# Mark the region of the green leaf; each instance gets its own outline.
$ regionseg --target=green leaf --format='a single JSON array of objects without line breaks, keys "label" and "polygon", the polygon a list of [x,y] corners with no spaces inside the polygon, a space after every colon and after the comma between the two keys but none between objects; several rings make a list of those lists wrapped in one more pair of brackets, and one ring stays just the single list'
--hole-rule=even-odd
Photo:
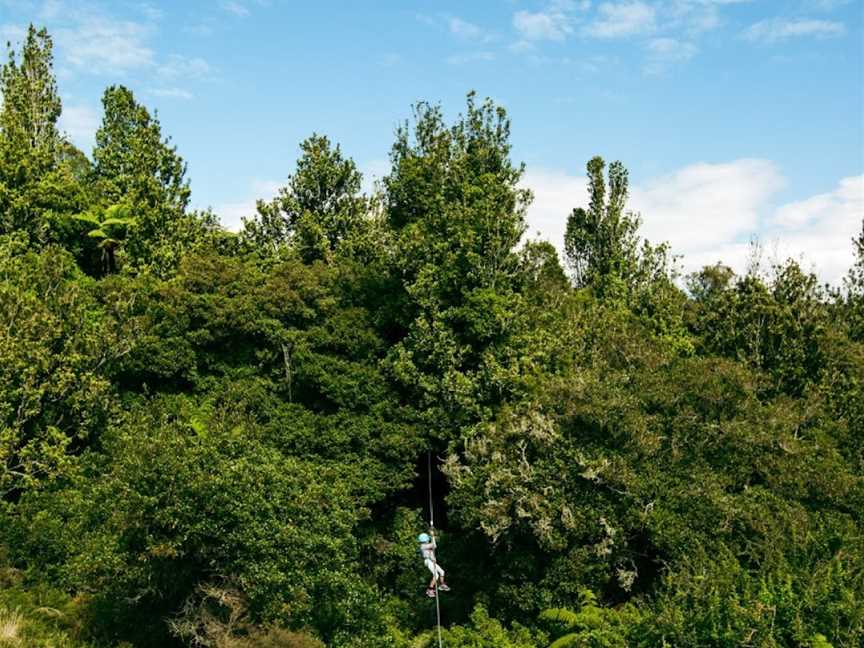
[{"label": "green leaf", "polygon": [[135,221],[133,218],[108,218],[101,222],[101,226],[127,226],[134,225]]},{"label": "green leaf", "polygon": [[96,226],[100,226],[101,222],[95,215],[88,213],[84,213],[82,214],[77,214],[72,216],[73,219],[83,222],[91,224]]}]

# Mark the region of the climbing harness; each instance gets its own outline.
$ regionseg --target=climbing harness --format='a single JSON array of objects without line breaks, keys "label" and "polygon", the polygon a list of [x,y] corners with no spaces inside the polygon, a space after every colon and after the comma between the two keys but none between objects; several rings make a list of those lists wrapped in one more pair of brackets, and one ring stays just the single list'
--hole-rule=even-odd
[{"label": "climbing harness", "polygon": [[[438,648],[442,648],[441,624],[441,620],[437,571],[437,558],[433,552],[432,557],[433,565],[436,569],[435,586],[436,625],[437,630]],[[430,530],[434,531],[434,521],[433,502],[432,483],[431,450],[427,452],[427,478],[429,497],[429,518]]]}]

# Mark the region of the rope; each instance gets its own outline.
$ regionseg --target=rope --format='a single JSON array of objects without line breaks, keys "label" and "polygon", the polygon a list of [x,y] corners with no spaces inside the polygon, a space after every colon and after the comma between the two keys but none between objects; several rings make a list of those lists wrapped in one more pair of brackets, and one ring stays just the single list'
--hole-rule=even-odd
[{"label": "rope", "polygon": [[431,458],[431,451],[427,451],[427,478],[429,498],[429,506],[430,528],[434,529],[433,499],[432,488],[432,481]]},{"label": "rope", "polygon": [[[435,574],[435,594],[436,620],[438,647],[442,648],[440,601],[437,570],[437,561],[433,552],[433,567],[436,569]],[[427,477],[429,496],[429,507],[430,529],[434,534],[434,520],[433,505],[432,482],[431,455],[431,451],[427,451]]]}]

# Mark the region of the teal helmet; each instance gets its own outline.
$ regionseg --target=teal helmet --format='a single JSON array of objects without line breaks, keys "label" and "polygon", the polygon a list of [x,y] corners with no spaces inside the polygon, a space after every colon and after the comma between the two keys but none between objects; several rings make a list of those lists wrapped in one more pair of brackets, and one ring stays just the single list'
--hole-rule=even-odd
[{"label": "teal helmet", "polygon": [[431,540],[429,535],[425,533],[421,533],[418,537],[418,542],[423,543],[427,543]]}]

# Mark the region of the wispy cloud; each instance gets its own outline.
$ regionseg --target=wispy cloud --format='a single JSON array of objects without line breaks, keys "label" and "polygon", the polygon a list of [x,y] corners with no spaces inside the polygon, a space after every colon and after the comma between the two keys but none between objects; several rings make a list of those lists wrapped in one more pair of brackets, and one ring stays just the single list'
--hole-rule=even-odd
[{"label": "wispy cloud", "polygon": [[488,51],[480,51],[476,52],[473,52],[448,56],[446,60],[450,65],[461,65],[473,62],[492,61],[495,57],[493,53]]},{"label": "wispy cloud", "polygon": [[843,36],[846,32],[846,28],[842,23],[834,21],[810,19],[790,19],[776,18],[758,22],[750,26],[743,34],[746,39],[755,42],[774,43],[792,38],[811,37],[825,38]]},{"label": "wispy cloud", "polygon": [[225,11],[239,17],[245,17],[250,15],[250,10],[245,5],[235,1],[231,0],[227,1],[223,1],[220,6]]},{"label": "wispy cloud", "polygon": [[813,10],[830,12],[849,4],[854,0],[809,0],[809,5]]},{"label": "wispy cloud", "polygon": [[[121,18],[110,11],[107,6],[85,1],[71,3],[66,0],[45,0],[33,4],[32,11],[34,15],[39,11],[49,25],[56,44],[57,75],[66,78],[82,75],[110,75],[116,77],[134,74],[136,79],[148,80],[160,91],[172,90],[173,96],[180,96],[175,90],[181,81],[199,80],[210,77],[213,70],[204,58],[183,56],[176,54],[165,56],[156,52],[152,43],[161,28],[162,11],[147,2],[127,6],[127,13]],[[0,25],[0,37],[6,37],[10,40],[19,40],[23,33],[21,26]]]},{"label": "wispy cloud", "polygon": [[187,100],[192,99],[194,96],[192,92],[184,88],[170,87],[165,88],[155,88],[150,90],[150,94],[157,97],[168,98],[173,98]]},{"label": "wispy cloud", "polygon": [[188,58],[177,54],[172,54],[163,62],[159,64],[156,71],[159,76],[168,79],[199,79],[207,77],[211,72],[211,67],[203,58],[197,57]]},{"label": "wispy cloud", "polygon": [[55,30],[57,44],[64,63],[81,71],[96,73],[118,73],[153,65],[155,61],[154,51],[147,45],[147,39],[152,30],[148,25],[132,21],[114,20],[103,16],[87,18],[74,27],[66,27]]},{"label": "wispy cloud", "polygon": [[161,20],[164,15],[163,9],[146,2],[139,5],[138,9],[148,20],[153,21]]},{"label": "wispy cloud", "polygon": [[670,66],[690,60],[698,51],[696,45],[691,42],[682,41],[668,37],[661,37],[650,40],[646,46],[648,57],[643,70],[648,74],[656,75],[664,73]]},{"label": "wispy cloud", "polygon": [[475,24],[457,17],[449,17],[447,23],[450,33],[460,39],[475,42],[489,42],[495,39],[491,32]]},{"label": "wispy cloud", "polygon": [[630,36],[650,32],[655,28],[656,11],[654,7],[639,0],[630,0],[616,3],[607,2],[599,5],[596,19],[587,25],[584,31],[586,35],[598,38],[614,38]]},{"label": "wispy cloud", "polygon": [[519,34],[522,40],[527,42],[548,40],[555,41],[561,41],[573,32],[572,21],[569,15],[559,8],[552,8],[547,11],[532,12],[523,10],[517,11],[513,17],[513,25]]}]

